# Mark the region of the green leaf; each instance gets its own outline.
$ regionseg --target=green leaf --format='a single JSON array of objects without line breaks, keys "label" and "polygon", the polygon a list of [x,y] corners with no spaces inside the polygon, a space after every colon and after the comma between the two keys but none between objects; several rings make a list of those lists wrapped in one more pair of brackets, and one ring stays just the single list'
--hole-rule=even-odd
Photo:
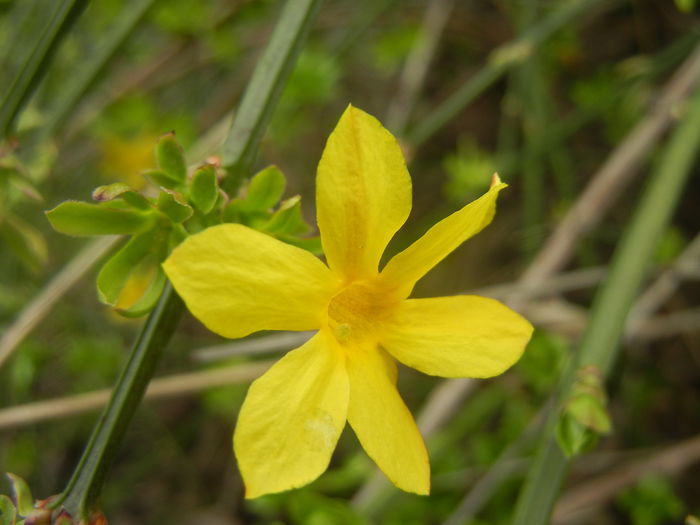
[{"label": "green leaf", "polygon": [[293,236],[302,235],[310,232],[311,228],[305,221],[301,213],[301,196],[295,196],[284,201],[267,222],[259,228],[262,231],[275,235],[286,235]]},{"label": "green leaf", "polygon": [[204,214],[208,214],[213,209],[218,197],[218,186],[215,166],[210,164],[205,164],[197,169],[194,173],[190,183],[190,190],[189,194],[192,204],[200,211]]},{"label": "green leaf", "polygon": [[170,132],[160,138],[156,146],[156,156],[158,164],[161,169],[167,176],[181,184],[186,183],[187,169],[183,149],[177,141],[174,132]]},{"label": "green leaf", "polygon": [[172,190],[162,189],[157,200],[157,207],[162,212],[174,223],[181,223],[191,217],[193,213],[192,209],[186,201],[184,197],[181,193]]},{"label": "green leaf", "polygon": [[141,174],[155,186],[171,189],[179,189],[183,186],[180,181],[169,176],[168,174],[161,170],[153,169],[141,172]]},{"label": "green leaf", "polygon": [[107,202],[115,199],[120,198],[136,209],[147,210],[151,209],[151,204],[145,197],[126,184],[122,183],[113,183],[113,184],[101,186],[93,190],[92,199],[101,202]]},{"label": "green leaf", "polygon": [[48,256],[46,244],[42,236],[36,228],[13,214],[8,213],[0,223],[0,236],[18,258],[22,260],[32,271],[38,271],[47,260]]},{"label": "green leaf", "polygon": [[567,458],[571,458],[592,447],[597,438],[597,434],[574,418],[568,414],[563,414],[557,424],[555,432],[556,439],[561,449]]},{"label": "green leaf", "polygon": [[292,236],[278,235],[277,238],[289,244],[296,246],[316,255],[322,255],[323,251],[320,237],[319,236],[304,238],[296,237]]},{"label": "green leaf", "polygon": [[67,201],[60,204],[53,209],[46,212],[47,217],[53,228],[57,231],[65,234],[78,236],[116,234],[132,234],[142,230],[152,223],[153,215],[129,209],[121,209],[111,205],[111,203],[97,204],[92,204],[76,201]]},{"label": "green leaf", "polygon": [[0,525],[15,525],[16,521],[16,510],[12,501],[10,498],[4,495],[0,495]]},{"label": "green leaf", "polygon": [[246,200],[239,198],[231,200],[224,209],[223,214],[223,222],[234,222],[244,224],[253,227],[257,229],[267,221],[271,215],[269,212],[251,210]]},{"label": "green leaf", "polygon": [[248,186],[245,201],[251,210],[262,211],[266,211],[274,207],[283,195],[286,185],[286,180],[284,174],[274,165],[266,168],[255,175],[251,180]]},{"label": "green leaf", "polygon": [[135,236],[131,239],[104,264],[97,277],[98,299],[105,304],[112,306],[125,315],[138,316],[150,310],[160,294],[164,281],[160,276],[160,264],[167,254],[166,241],[169,233],[161,230],[151,230]]},{"label": "green leaf", "polygon": [[8,472],[6,474],[9,479],[12,489],[17,511],[22,516],[28,516],[34,509],[34,504],[32,494],[30,489],[26,482],[20,477],[14,474]]},{"label": "green leaf", "polygon": [[155,274],[139,299],[131,305],[127,307],[117,307],[117,311],[122,315],[130,318],[143,316],[151,311],[155,306],[164,288],[167,279],[164,272],[158,264],[155,271]]},{"label": "green leaf", "polygon": [[676,5],[678,9],[682,12],[687,13],[691,13],[696,5],[696,0],[675,0]]}]

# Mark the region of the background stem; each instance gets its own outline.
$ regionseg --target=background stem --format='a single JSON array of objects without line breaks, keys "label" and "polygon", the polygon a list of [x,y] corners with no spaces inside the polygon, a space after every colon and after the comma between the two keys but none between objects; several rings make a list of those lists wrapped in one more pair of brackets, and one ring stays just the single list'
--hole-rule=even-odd
[{"label": "background stem", "polygon": [[556,406],[547,424],[544,435],[518,501],[514,521],[514,525],[538,525],[547,523],[555,501],[562,484],[569,461],[561,451],[553,435],[559,415],[558,407],[568,398],[575,374],[581,367],[596,366],[606,378],[617,355],[626,317],[644,280],[658,240],[668,225],[700,146],[700,89],[688,103],[686,114],[669,141],[657,169],[644,193],[625,236],[615,253],[610,272],[595,299],[588,325],[577,354],[562,379]]}]

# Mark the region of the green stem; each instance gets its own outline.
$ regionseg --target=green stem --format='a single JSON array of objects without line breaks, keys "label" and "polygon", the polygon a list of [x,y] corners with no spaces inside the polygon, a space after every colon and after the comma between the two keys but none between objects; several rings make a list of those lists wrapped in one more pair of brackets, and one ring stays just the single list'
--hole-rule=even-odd
[{"label": "green stem", "polygon": [[[670,139],[659,164],[646,190],[624,237],[614,255],[609,274],[593,304],[589,322],[572,365],[563,376],[556,406],[560,407],[569,396],[576,372],[583,367],[592,366],[600,370],[603,377],[607,377],[619,350],[619,340],[623,333],[626,318],[646,275],[653,252],[661,235],[668,225],[700,147],[700,90],[697,90],[687,107],[687,113]],[[548,520],[568,466],[568,460],[561,451],[553,435],[559,412],[554,410],[519,498],[513,525],[544,525]]]},{"label": "green stem", "polygon": [[3,98],[0,108],[0,132],[4,138],[11,134],[16,120],[22,108],[26,103],[43,77],[59,44],[87,6],[89,0],[63,0],[56,8],[52,18],[47,27],[38,34],[32,50],[20,69],[7,93]]},{"label": "green stem", "polygon": [[62,504],[71,516],[87,517],[94,508],[107,472],[130,421],[140,402],[157,365],[161,354],[168,342],[183,311],[183,303],[168,283],[158,303],[149,316],[133,347],[128,360],[114,388],[112,396],[99,421],[92,435],[84,453],[66,489],[56,502],[55,506]]},{"label": "green stem", "polygon": [[[531,50],[557,30],[594,5],[602,3],[601,0],[571,0],[563,7],[550,14],[520,37],[499,47],[492,53],[487,65],[421,121],[418,125],[408,131],[406,139],[414,146],[420,145],[428,139],[459,113],[478,96],[497,81],[512,67],[523,62],[531,54]],[[606,10],[617,3],[616,1],[608,1],[605,6]]]},{"label": "green stem", "polygon": [[[79,463],[66,489],[52,504],[54,510],[63,505],[71,515],[80,519],[88,519],[96,504],[105,476],[120,442],[154,372],[161,351],[174,332],[183,307],[172,288],[168,283],[156,307],[149,317],[133,349],[129,360],[116,386],[111,399],[98,423]],[[255,151],[298,54],[320,0],[289,0],[278,22],[271,40],[261,60],[257,64],[248,92],[255,83],[257,90],[253,97],[245,95],[226,143],[229,147],[226,165],[250,168]],[[282,42],[293,48],[295,52],[284,51]],[[246,148],[234,147],[239,140]],[[276,49],[272,59],[270,48]],[[285,35],[283,40],[273,35]],[[244,124],[239,124],[239,119],[244,119]],[[261,104],[266,107],[254,107]]]},{"label": "green stem", "polygon": [[285,22],[277,25],[243,96],[240,108],[223,146],[222,161],[229,174],[221,186],[232,194],[243,178],[248,176],[255,159],[257,148],[288,78],[305,41],[322,0],[288,0],[280,16]]}]

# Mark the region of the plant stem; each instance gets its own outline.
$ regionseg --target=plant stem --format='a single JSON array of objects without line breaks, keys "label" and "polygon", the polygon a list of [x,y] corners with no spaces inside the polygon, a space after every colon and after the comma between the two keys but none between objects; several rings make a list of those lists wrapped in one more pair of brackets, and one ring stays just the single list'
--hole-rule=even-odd
[{"label": "plant stem", "polygon": [[222,184],[223,189],[231,193],[235,191],[243,178],[248,176],[255,159],[257,148],[288,78],[305,41],[322,0],[289,0],[282,11],[280,23],[276,27],[245,92],[240,107],[222,150],[222,161],[229,174]]},{"label": "plant stem", "polygon": [[[74,518],[87,520],[94,510],[105,476],[120,442],[154,372],[161,352],[174,332],[183,308],[182,303],[168,282],[155,309],[150,315],[135,344],[128,362],[117,383],[110,401],[94,430],[86,449],[66,489],[51,505],[55,509],[63,505]],[[237,167],[236,176],[247,177],[259,142],[304,41],[321,0],[288,0],[262,58],[257,64],[251,80],[225,144],[225,165]]]},{"label": "plant stem", "polygon": [[[595,299],[588,324],[577,353],[562,379],[556,406],[560,407],[568,397],[576,372],[582,367],[593,366],[600,370],[603,378],[608,375],[619,350],[619,341],[623,333],[626,318],[647,272],[654,248],[669,222],[700,147],[700,90],[697,90],[687,106],[687,113],[670,139],[667,146],[620,245],[614,255],[610,272]],[[560,414],[556,407],[549,420],[533,464],[530,470],[516,508],[514,525],[538,525],[547,523],[568,466],[568,460],[561,451],[552,433]]]},{"label": "plant stem", "polygon": [[38,33],[34,45],[12,83],[0,106],[0,134],[5,138],[12,133],[15,122],[22,108],[26,103],[43,77],[60,43],[87,6],[89,0],[63,0],[55,9],[53,16],[47,27]]},{"label": "plant stem", "polygon": [[94,431],[83,455],[66,489],[53,507],[62,504],[72,516],[87,517],[94,508],[107,472],[130,421],[140,402],[157,365],[161,354],[168,342],[183,311],[183,304],[168,282],[158,303],[149,316],[137,339],[127,362],[114,388],[111,398]]}]

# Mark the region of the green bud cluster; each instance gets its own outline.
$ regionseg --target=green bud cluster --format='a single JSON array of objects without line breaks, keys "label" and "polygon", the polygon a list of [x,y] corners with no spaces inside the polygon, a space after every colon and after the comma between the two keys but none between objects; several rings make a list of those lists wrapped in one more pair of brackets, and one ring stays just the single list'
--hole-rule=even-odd
[{"label": "green bud cluster", "polygon": [[143,195],[123,182],[97,187],[92,194],[93,202],[67,201],[46,212],[52,227],[62,233],[79,236],[116,234],[131,236],[124,245],[105,262],[97,276],[97,290],[100,301],[113,307],[124,316],[135,317],[149,313],[161,294],[166,280],[161,264],[173,249],[189,235],[221,222],[239,222],[311,251],[320,252],[320,242],[316,239],[301,238],[312,230],[302,217],[299,195],[280,202],[286,186],[285,177],[278,168],[271,166],[254,176],[238,197],[230,199],[219,186],[220,168],[216,163],[205,163],[188,173],[184,153],[173,132],[160,137],[155,149],[158,168],[141,173],[152,185]]}]

